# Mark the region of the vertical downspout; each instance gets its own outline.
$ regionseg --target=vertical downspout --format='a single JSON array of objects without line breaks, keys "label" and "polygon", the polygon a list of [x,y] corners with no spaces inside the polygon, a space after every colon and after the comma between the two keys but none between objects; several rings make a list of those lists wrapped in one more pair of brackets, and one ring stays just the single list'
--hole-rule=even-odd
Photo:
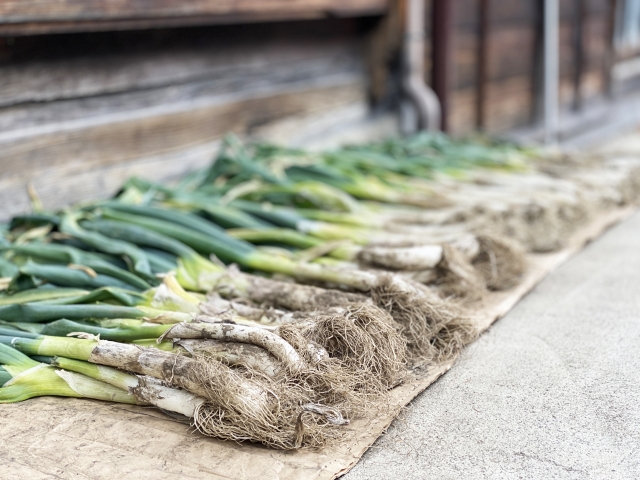
[{"label": "vertical downspout", "polygon": [[441,125],[441,110],[437,95],[425,83],[424,63],[425,51],[424,41],[425,37],[425,0],[407,0],[406,17],[406,28],[403,48],[405,65],[403,83],[404,90],[416,109],[418,118],[418,129],[435,130],[439,129]]},{"label": "vertical downspout", "polygon": [[559,118],[559,0],[544,0],[544,91],[543,95],[544,99],[544,123],[545,143],[554,143],[558,141]]}]

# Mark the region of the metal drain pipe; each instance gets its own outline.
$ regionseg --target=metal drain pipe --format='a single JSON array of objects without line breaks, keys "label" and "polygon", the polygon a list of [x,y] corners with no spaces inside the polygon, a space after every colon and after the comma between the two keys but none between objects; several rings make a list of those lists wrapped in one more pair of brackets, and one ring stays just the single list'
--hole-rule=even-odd
[{"label": "metal drain pipe", "polygon": [[425,49],[424,45],[425,33],[425,0],[406,0],[406,25],[403,46],[404,61],[403,84],[404,91],[415,108],[417,116],[417,128],[421,130],[439,130],[441,125],[441,109],[439,100],[433,90],[426,85],[424,78],[424,63]]}]

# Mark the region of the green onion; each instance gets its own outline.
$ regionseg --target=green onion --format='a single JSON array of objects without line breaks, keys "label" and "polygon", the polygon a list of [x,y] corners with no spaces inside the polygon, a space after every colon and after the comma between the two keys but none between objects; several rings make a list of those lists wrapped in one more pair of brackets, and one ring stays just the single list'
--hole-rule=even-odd
[{"label": "green onion", "polygon": [[[115,287],[125,289],[136,289],[136,287],[110,276],[96,273],[89,267],[80,266],[80,268],[70,268],[65,266],[53,265],[46,265],[35,263],[29,260],[26,264],[20,267],[20,273],[38,278],[62,287],[79,288],[90,288]],[[87,269],[83,270],[82,267]]]},{"label": "green onion", "polygon": [[128,284],[128,288],[133,287],[140,290],[151,288],[151,285],[139,277],[127,271],[114,266],[94,254],[67,245],[51,244],[24,244],[7,246],[6,251],[28,257],[59,263],[81,265],[88,267],[97,273],[106,275],[112,277]]},{"label": "green onion", "polygon": [[[148,216],[142,215],[117,212],[112,210],[103,209],[101,214],[105,217],[144,227],[172,238],[181,242],[202,254],[214,254],[226,262],[237,262],[244,255],[255,249],[251,244],[229,237],[223,229],[214,235],[202,232],[203,228],[196,230],[184,225],[178,225],[166,220],[160,219],[160,215]],[[212,226],[209,221],[201,220]],[[154,208],[154,213],[161,209]],[[177,213],[166,210],[169,213]]]},{"label": "green onion", "polygon": [[[62,319],[43,324],[15,323],[8,323],[7,326],[14,326],[34,335],[61,336],[67,336],[72,333],[84,333],[100,337],[102,339],[128,343],[136,340],[153,338],[157,339],[173,325],[155,325],[140,321],[135,324],[122,324],[125,326],[109,328],[96,325],[92,325],[86,322],[81,323],[66,319]],[[0,335],[6,335],[9,330],[0,328]]]},{"label": "green onion", "polygon": [[130,307],[103,304],[93,305],[58,305],[31,303],[0,306],[0,319],[7,321],[33,323],[45,322],[60,319],[68,319],[73,320],[89,318],[127,318],[132,319],[151,318],[159,322],[164,321],[175,322],[191,320],[191,314],[158,310],[144,306]]},{"label": "green onion", "polygon": [[85,376],[76,374],[71,375],[66,372],[57,371],[54,367],[37,362],[16,350],[4,344],[0,344],[0,362],[3,366],[3,370],[11,375],[11,379],[6,382],[0,390],[0,403],[10,403],[22,401],[33,397],[50,395],[67,397],[90,398],[113,402],[134,404],[138,403],[134,396],[123,390]]},{"label": "green onion", "polygon": [[79,213],[66,212],[62,217],[59,227],[60,231],[75,237],[96,250],[109,254],[122,256],[126,259],[130,259],[133,263],[133,270],[147,282],[155,282],[156,280],[151,271],[148,258],[140,249],[128,243],[114,240],[96,232],[92,232],[82,229],[78,223]]},{"label": "green onion", "polygon": [[15,304],[29,303],[41,301],[62,300],[70,298],[76,298],[91,293],[87,290],[70,288],[65,288],[46,286],[43,287],[27,290],[20,291],[12,295],[0,296],[0,306]]}]

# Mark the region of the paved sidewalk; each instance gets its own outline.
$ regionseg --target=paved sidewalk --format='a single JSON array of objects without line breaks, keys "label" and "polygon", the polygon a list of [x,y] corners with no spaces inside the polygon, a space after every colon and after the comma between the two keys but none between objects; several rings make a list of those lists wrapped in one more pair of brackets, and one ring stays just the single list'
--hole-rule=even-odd
[{"label": "paved sidewalk", "polygon": [[343,480],[404,479],[640,479],[640,213],[629,220],[613,228],[552,274],[464,353],[457,365],[411,404],[407,412]]}]

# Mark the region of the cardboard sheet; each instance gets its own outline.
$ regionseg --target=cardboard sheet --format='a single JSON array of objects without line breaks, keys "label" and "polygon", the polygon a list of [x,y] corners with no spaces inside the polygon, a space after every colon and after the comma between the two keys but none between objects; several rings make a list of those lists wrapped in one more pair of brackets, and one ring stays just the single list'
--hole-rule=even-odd
[{"label": "cardboard sheet", "polygon": [[[0,405],[0,479],[90,479],[94,480],[154,479],[332,479],[348,471],[368,448],[386,429],[402,408],[452,366],[453,362],[412,377],[391,392],[393,408],[386,416],[370,421],[356,421],[351,426],[348,446],[316,452],[282,452],[251,445],[239,445],[207,438],[191,432],[188,426],[150,408],[108,404],[97,401],[44,397],[16,404]],[[518,286],[507,292],[491,294],[477,309],[475,319],[482,331],[504,315],[544,277],[612,225],[631,215],[636,209],[630,207],[612,212],[597,218],[588,226],[576,234],[564,250],[551,254],[530,256],[528,273]]]}]

